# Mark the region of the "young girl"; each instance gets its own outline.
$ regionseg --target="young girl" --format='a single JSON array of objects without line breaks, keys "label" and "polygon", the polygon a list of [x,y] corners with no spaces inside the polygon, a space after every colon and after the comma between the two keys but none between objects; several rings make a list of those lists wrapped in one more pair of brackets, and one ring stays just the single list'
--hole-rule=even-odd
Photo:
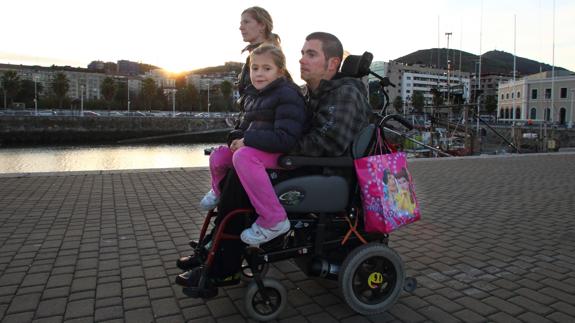
[{"label": "young girl", "polygon": [[279,202],[265,168],[271,169],[278,168],[277,157],[291,150],[303,132],[306,119],[305,104],[302,96],[286,70],[285,57],[280,49],[271,45],[262,45],[250,53],[250,79],[252,84],[246,90],[244,105],[245,112],[244,117],[234,137],[238,138],[229,143],[229,147],[223,146],[216,149],[210,156],[210,168],[212,179],[212,188],[200,202],[203,209],[212,209],[217,205],[221,192],[218,186],[230,167],[234,168],[256,212],[259,216],[251,228],[244,230],[241,235],[242,242],[252,245],[261,244],[287,232],[290,227],[286,212]]}]

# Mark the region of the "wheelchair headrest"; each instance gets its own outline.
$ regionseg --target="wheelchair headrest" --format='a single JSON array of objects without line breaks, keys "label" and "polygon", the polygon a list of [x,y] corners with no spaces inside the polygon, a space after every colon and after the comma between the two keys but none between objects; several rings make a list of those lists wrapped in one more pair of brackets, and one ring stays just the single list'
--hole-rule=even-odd
[{"label": "wheelchair headrest", "polygon": [[341,69],[341,73],[345,76],[360,78],[369,74],[370,70],[370,66],[373,59],[373,55],[369,52],[365,52],[361,55],[351,55],[347,56],[343,64]]}]

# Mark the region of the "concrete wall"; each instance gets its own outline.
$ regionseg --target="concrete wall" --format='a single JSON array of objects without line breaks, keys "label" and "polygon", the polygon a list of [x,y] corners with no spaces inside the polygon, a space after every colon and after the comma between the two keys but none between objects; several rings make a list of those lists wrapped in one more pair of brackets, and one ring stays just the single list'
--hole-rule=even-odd
[{"label": "concrete wall", "polygon": [[0,121],[0,144],[5,145],[70,144],[113,143],[122,140],[154,136],[166,137],[164,138],[156,138],[149,141],[191,142],[222,141],[227,131],[212,133],[169,137],[168,135],[228,128],[224,119],[216,118],[206,119],[184,118],[136,117],[46,117],[21,116],[1,116]]}]

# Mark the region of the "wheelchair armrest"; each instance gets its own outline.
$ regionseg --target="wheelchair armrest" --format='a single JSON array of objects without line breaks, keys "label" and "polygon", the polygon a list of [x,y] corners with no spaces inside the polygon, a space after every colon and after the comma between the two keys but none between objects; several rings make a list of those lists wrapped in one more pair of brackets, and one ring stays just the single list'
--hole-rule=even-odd
[{"label": "wheelchair armrest", "polygon": [[353,160],[350,156],[332,157],[318,157],[296,156],[283,155],[278,158],[278,164],[282,167],[288,169],[305,166],[311,166],[334,167],[353,167]]}]

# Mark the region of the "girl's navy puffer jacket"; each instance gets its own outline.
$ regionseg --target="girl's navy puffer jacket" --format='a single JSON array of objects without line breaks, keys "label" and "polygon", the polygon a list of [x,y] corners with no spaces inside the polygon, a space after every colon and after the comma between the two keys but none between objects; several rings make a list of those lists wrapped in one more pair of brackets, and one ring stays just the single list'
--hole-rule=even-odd
[{"label": "girl's navy puffer jacket", "polygon": [[230,135],[237,138],[243,136],[245,145],[264,151],[276,153],[286,153],[291,150],[304,132],[307,120],[305,102],[299,88],[294,83],[283,78],[278,78],[259,92],[251,85],[246,89],[244,107],[245,111],[243,119],[235,133]]}]

